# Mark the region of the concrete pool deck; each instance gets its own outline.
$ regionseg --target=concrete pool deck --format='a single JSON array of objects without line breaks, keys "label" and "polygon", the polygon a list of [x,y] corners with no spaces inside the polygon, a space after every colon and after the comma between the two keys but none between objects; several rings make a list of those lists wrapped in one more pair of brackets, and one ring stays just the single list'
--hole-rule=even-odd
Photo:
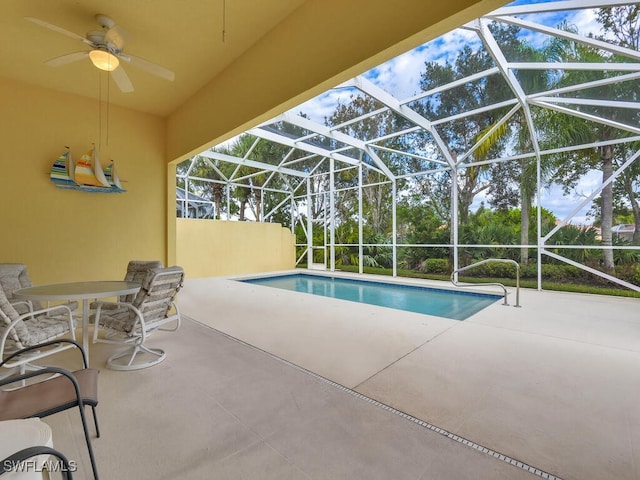
[{"label": "concrete pool deck", "polygon": [[[633,299],[530,290],[521,290],[521,308],[502,306],[499,301],[463,322],[253,285],[219,277],[187,280],[178,302],[184,315],[368,397],[449,432],[564,479],[640,479],[640,300]],[[411,281],[437,287],[438,282]]]}]

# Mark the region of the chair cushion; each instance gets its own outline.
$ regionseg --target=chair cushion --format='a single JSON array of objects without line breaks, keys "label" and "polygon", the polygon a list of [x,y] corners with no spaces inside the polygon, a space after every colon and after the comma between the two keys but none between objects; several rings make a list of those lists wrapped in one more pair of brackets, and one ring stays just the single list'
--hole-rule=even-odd
[{"label": "chair cushion", "polygon": [[142,287],[138,292],[134,301],[133,305],[139,308],[147,323],[149,323],[156,319],[166,318],[171,307],[173,299],[182,286],[184,272],[182,268],[178,266],[150,269],[142,282]]},{"label": "chair cushion", "polygon": [[127,269],[127,272],[125,276],[125,281],[138,282],[142,282],[146,275],[148,271],[154,268],[162,268],[163,266],[162,261],[140,261],[134,260],[129,262]]},{"label": "chair cushion", "polygon": [[[145,261],[133,260],[129,262],[124,280],[126,281],[142,283],[146,276],[148,271],[154,268],[162,268],[164,264],[160,261]],[[137,295],[134,294],[120,296],[120,302],[132,303]]]},{"label": "chair cushion", "polygon": [[125,307],[125,309],[119,309],[112,312],[107,310],[102,310],[100,316],[100,326],[103,327],[120,332],[131,334],[136,323],[137,317],[131,309]]},{"label": "chair cushion", "polygon": [[[32,283],[28,275],[26,264],[16,263],[2,263],[0,266],[0,285],[4,291],[9,302],[14,302],[13,292],[18,289],[32,286]],[[13,306],[15,307],[19,314],[27,313],[29,310],[28,306],[23,302]],[[35,310],[42,309],[42,304],[37,301],[32,301],[33,307]]]},{"label": "chair cushion", "polygon": [[31,283],[27,275],[26,269],[26,265],[22,264],[0,264],[0,285],[5,291],[8,298],[12,299],[12,292],[21,288],[31,286]]},{"label": "chair cushion", "polygon": [[[0,310],[5,315],[2,315],[2,330],[10,325],[10,323],[18,319],[20,315],[8,300],[4,291],[0,286]],[[23,344],[25,347],[28,343],[29,345],[30,337],[29,331],[23,321],[18,321],[8,338],[15,342]]]},{"label": "chair cushion", "polygon": [[68,318],[60,316],[60,317],[39,316],[34,318],[28,318],[23,321],[29,333],[28,344],[24,346],[27,346],[38,344],[57,338],[69,332],[70,328]]}]

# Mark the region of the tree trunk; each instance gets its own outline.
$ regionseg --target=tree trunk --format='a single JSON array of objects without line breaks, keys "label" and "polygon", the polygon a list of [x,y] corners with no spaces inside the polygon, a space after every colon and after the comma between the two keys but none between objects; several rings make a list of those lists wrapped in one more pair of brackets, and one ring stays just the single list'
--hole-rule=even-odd
[{"label": "tree trunk", "polygon": [[636,199],[636,195],[633,188],[633,179],[629,172],[625,171],[622,175],[624,188],[630,202],[633,214],[635,226],[635,230],[633,234],[632,241],[633,244],[636,245],[640,244],[640,205]]},{"label": "tree trunk", "polygon": [[223,186],[220,184],[214,183],[212,187],[214,200],[215,210],[215,219],[221,219],[221,207],[223,195]]},{"label": "tree trunk", "polygon": [[262,203],[262,190],[258,189],[257,190],[257,191],[252,193],[254,193],[255,201],[255,210],[254,215],[256,219],[256,223],[262,221],[261,215]]},{"label": "tree trunk", "polygon": [[239,221],[243,221],[245,220],[245,216],[246,200],[241,200],[240,202]]},{"label": "tree trunk", "polygon": [[474,198],[474,190],[476,186],[478,177],[477,172],[477,167],[467,167],[461,176],[463,185],[458,190],[459,194],[458,199],[458,205],[459,225],[464,225],[468,223],[469,217],[469,210]]},{"label": "tree trunk", "polygon": [[637,201],[633,198],[632,205],[635,228],[632,239],[632,244],[636,245],[640,245],[640,206]]},{"label": "tree trunk", "polygon": [[[615,272],[615,268],[613,252],[611,248],[612,244],[613,201],[613,186],[611,182],[610,184],[603,188],[601,194],[602,203],[601,208],[601,243],[603,247],[603,268],[605,272],[611,274]],[[603,183],[613,175],[613,150],[612,146],[600,147],[600,158],[602,163]]]},{"label": "tree trunk", "polygon": [[374,233],[383,235],[387,232],[385,232],[383,204],[384,192],[384,185],[376,185],[376,186],[365,188],[363,190],[363,197],[369,206],[370,210],[371,226]]}]

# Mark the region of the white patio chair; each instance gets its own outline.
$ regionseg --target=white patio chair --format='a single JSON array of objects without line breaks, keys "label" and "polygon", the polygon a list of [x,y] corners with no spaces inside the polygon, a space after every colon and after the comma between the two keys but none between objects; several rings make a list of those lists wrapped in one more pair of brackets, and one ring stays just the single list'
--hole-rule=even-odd
[{"label": "white patio chair", "polygon": [[[128,263],[124,281],[135,282],[142,283],[149,270],[156,268],[162,268],[164,264],[160,261],[154,260],[133,260]],[[118,306],[118,303],[132,303],[137,295],[135,294],[131,294],[127,295],[118,296],[118,302],[110,303],[102,302],[102,309],[104,310],[108,309],[111,315],[117,311],[127,311],[127,307]],[[98,305],[97,301],[91,303],[90,307],[92,311],[96,310]]]},{"label": "white patio chair", "polygon": [[[145,274],[140,291],[135,296],[132,302],[95,302],[96,310],[93,316],[95,325],[94,329],[93,342],[123,344],[129,347],[124,351],[118,352],[109,357],[107,361],[108,367],[117,370],[132,370],[144,368],[161,363],[167,355],[162,349],[146,347],[145,343],[149,335],[159,330],[174,331],[180,327],[180,312],[174,300],[183,283],[184,273],[182,267],[174,266],[165,268],[152,268]],[[101,327],[107,329],[108,333],[100,339],[98,333]],[[138,356],[144,360],[136,362]]]},{"label": "white patio chair", "polygon": [[[59,305],[52,307],[39,309],[20,314],[9,301],[2,287],[0,285],[0,362],[17,350],[51,341],[67,335],[75,341],[75,324],[71,310],[67,305]],[[31,362],[73,347],[66,343],[58,343],[47,348],[32,350],[25,354],[14,357],[1,366],[12,370],[18,368],[20,373],[24,373]]]}]

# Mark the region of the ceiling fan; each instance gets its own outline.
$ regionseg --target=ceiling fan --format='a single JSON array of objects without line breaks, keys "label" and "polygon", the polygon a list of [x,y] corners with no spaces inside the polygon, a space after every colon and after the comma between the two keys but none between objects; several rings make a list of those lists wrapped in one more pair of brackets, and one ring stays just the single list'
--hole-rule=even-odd
[{"label": "ceiling fan", "polygon": [[134,91],[133,86],[121,63],[126,62],[159,77],[171,81],[176,77],[173,72],[161,66],[138,57],[123,53],[126,40],[128,33],[107,16],[102,14],[98,14],[94,17],[102,29],[89,32],[84,37],[67,30],[34,17],[24,17],[29,21],[64,35],[80,41],[90,46],[90,50],[71,53],[45,61],[47,65],[56,67],[84,59],[88,57],[96,68],[110,72],[115,83],[122,92],[127,93]]}]

